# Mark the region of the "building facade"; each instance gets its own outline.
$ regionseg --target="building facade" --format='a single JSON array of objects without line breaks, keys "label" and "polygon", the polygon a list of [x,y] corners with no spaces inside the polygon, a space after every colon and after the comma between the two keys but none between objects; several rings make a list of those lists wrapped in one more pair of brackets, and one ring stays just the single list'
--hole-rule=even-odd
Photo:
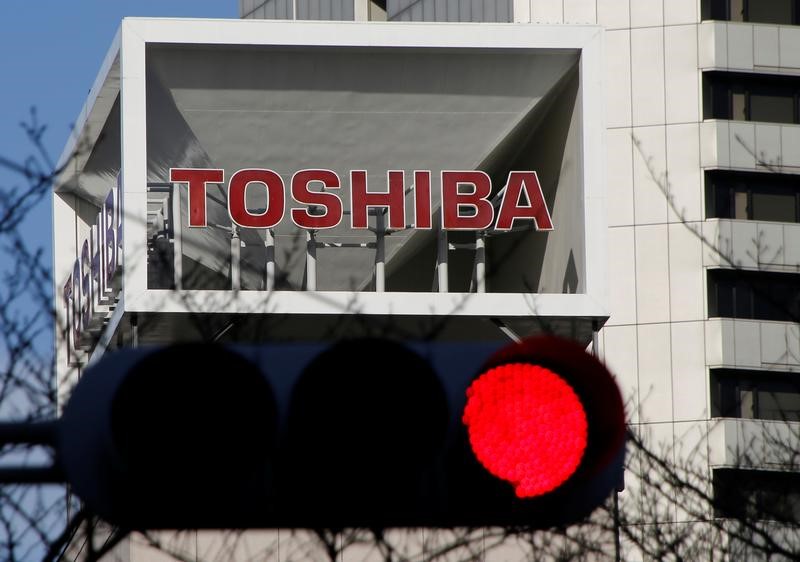
[{"label": "building facade", "polygon": [[[386,0],[240,0],[240,17],[249,20],[327,20],[335,23],[251,22],[232,30],[131,21],[153,37],[132,48],[123,32],[110,53],[85,113],[83,137],[94,148],[63,175],[55,197],[55,228],[76,235],[56,256],[57,304],[67,336],[58,351],[63,392],[82,365],[116,345],[168,342],[192,331],[182,312],[214,313],[214,320],[189,337],[308,338],[314,327],[323,333],[357,293],[375,321],[417,307],[405,317],[459,317],[449,338],[478,333],[488,339],[536,332],[543,324],[590,344],[592,340],[624,389],[630,425],[649,449],[669,457],[684,473],[704,478],[717,516],[744,505],[763,511],[768,519],[796,519],[800,513],[800,489],[795,456],[800,447],[800,142],[800,4],[795,0],[653,0],[630,2],[611,0]],[[279,133],[288,149],[276,151],[286,174],[313,165],[340,170],[441,169],[444,165],[504,171],[523,162],[539,170],[550,168],[559,179],[541,182],[556,225],[579,225],[569,236],[556,234],[543,244],[519,234],[525,256],[534,256],[532,270],[491,260],[511,247],[479,236],[419,234],[383,238],[363,233],[298,234],[292,231],[237,232],[230,223],[223,236],[198,229],[175,237],[175,226],[189,221],[185,198],[169,178],[169,167],[221,168],[268,167],[258,149]],[[241,44],[291,45],[300,51],[339,45],[353,48],[483,50],[473,60],[442,54],[450,68],[462,67],[449,86],[436,85],[433,58],[348,54],[349,60],[282,53],[277,63],[214,56],[236,34]],[[83,308],[67,302],[76,292],[82,241],[95,236],[99,245],[117,245],[125,286],[116,289],[111,274],[100,314],[85,320],[86,333],[70,332]],[[679,530],[698,525],[699,513],[677,493],[656,499],[658,520]],[[648,470],[631,465],[617,499],[622,509],[652,513],[638,505]],[[705,557],[757,558],[736,535],[699,546]],[[172,538],[176,547],[197,557],[229,539],[217,533]],[[647,540],[633,517],[631,534],[622,533],[622,559],[648,558]],[[276,559],[294,559],[278,533],[251,533],[250,540]],[[108,242],[91,224],[119,227],[136,204],[148,219]],[[142,68],[137,101],[119,100],[120,67]],[[284,95],[247,75],[256,63],[282,79]],[[237,110],[251,120],[269,111],[259,134],[236,136],[247,124],[230,116]],[[132,560],[155,560],[155,552],[136,540],[124,546]],[[173,44],[209,43],[194,55],[158,45],[169,32]],[[329,75],[336,85],[323,91],[295,69]],[[530,552],[509,544],[494,552],[498,559],[526,558]],[[240,85],[216,90],[197,77],[207,72]],[[367,153],[379,130],[391,131],[396,138]],[[354,141],[332,145],[325,134],[344,129]],[[103,203],[121,171],[124,195]],[[314,144],[302,126],[310,122],[327,141]],[[270,92],[272,108],[246,92]],[[147,113],[147,130],[136,131],[135,115]],[[343,150],[365,153],[363,159],[336,159]],[[226,221],[211,201],[208,222]],[[444,295],[476,294],[465,306]],[[367,115],[401,115],[397,120],[369,122]],[[485,317],[497,318],[505,331],[485,328]],[[351,118],[331,119],[357,108],[359,127]],[[124,153],[133,142],[146,143],[146,151]],[[397,75],[427,84],[412,88]],[[177,288],[184,299],[162,298]],[[363,548],[352,556],[380,556]],[[510,52],[501,62],[492,49]],[[286,251],[289,239],[302,248]],[[507,112],[510,120],[486,116]],[[439,149],[459,144],[451,155]],[[458,244],[468,257],[454,256]]]}]

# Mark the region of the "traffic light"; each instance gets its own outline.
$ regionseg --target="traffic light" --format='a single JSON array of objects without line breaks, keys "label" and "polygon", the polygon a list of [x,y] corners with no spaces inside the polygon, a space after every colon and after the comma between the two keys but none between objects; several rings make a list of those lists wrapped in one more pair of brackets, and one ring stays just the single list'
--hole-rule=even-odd
[{"label": "traffic light", "polygon": [[425,526],[440,527],[498,525],[545,527],[567,524],[583,518],[606,498],[621,476],[626,422],[619,390],[605,367],[573,342],[546,335],[507,346],[484,342],[432,342],[402,343],[381,339],[356,339],[327,344],[282,344],[223,347],[206,344],[184,344],[162,348],[117,351],[87,370],[76,387],[59,423],[58,459],[72,490],[90,509],[111,522],[131,528],[201,528],[302,527],[313,528]]}]

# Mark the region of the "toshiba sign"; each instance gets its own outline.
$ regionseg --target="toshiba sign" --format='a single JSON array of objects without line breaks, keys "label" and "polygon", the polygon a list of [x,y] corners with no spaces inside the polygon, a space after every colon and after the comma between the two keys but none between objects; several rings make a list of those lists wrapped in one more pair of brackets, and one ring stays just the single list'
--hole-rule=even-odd
[{"label": "toshiba sign", "polygon": [[[487,230],[510,231],[517,221],[532,220],[536,230],[553,230],[553,225],[536,171],[510,171],[505,187],[499,193],[499,209],[496,214],[491,200],[492,184],[489,175],[481,171],[441,171],[441,225],[444,230]],[[280,174],[272,169],[239,169],[231,177],[227,187],[227,207],[231,221],[241,228],[274,228],[283,220],[287,209],[286,187]],[[304,207],[292,207],[290,213],[292,223],[302,229],[331,229],[340,225],[344,213],[342,199],[338,194],[343,184],[335,171],[320,169],[304,169],[293,174],[290,183],[291,200]],[[408,228],[405,206],[406,192],[405,171],[391,170],[387,172],[386,191],[369,190],[366,170],[353,170],[349,172],[350,188],[350,229],[368,230],[368,208],[387,208],[389,229],[400,230]],[[171,168],[169,181],[188,184],[188,227],[207,227],[206,185],[224,183],[225,172],[221,169]],[[431,171],[416,169],[413,173],[413,203],[414,217],[411,229],[432,229]],[[266,190],[266,207],[257,213],[247,208],[246,197],[248,189]]]},{"label": "toshiba sign", "polygon": [[54,193],[56,308],[64,338],[58,354],[64,371],[116,346],[196,338],[313,339],[390,326],[424,338],[432,325],[448,337],[497,337],[496,319],[522,336],[547,327],[581,339],[606,317],[605,140],[601,30],[595,27],[502,24],[473,26],[320,22],[126,19],[99,75],[74,138],[84,144],[67,147]]}]

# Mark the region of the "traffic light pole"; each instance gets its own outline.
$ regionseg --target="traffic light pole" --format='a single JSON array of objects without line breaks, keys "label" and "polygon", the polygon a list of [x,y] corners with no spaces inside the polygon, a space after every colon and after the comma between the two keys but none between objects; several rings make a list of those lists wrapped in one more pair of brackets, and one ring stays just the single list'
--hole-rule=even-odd
[{"label": "traffic light pole", "polygon": [[[0,447],[7,445],[41,445],[54,447],[56,443],[56,423],[52,421],[40,422],[0,423]],[[49,466],[8,466],[0,467],[0,484],[12,483],[29,484],[59,483],[64,481],[64,475],[56,463]]]}]

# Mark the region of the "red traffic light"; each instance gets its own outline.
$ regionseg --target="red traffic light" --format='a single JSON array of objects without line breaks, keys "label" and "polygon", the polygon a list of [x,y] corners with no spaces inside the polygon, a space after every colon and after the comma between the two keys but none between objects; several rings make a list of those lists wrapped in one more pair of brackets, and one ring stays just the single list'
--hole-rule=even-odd
[{"label": "red traffic light", "polygon": [[129,528],[358,527],[472,527],[492,525],[547,527],[579,521],[604,501],[621,477],[626,425],[620,392],[607,369],[576,343],[552,337],[539,337],[501,348],[499,342],[400,342],[365,338],[331,343],[275,344],[221,348],[200,343],[157,349],[123,350],[110,355],[85,371],[59,423],[58,460],[72,489],[94,513]]},{"label": "red traffic light", "polygon": [[563,520],[575,520],[601,502],[619,478],[624,452],[625,430],[624,410],[621,395],[613,377],[602,363],[575,342],[552,336],[538,336],[503,348],[491,357],[468,387],[462,419],[465,429],[469,448],[477,464],[494,477],[511,485],[521,504],[536,504],[539,498],[550,507],[563,510]]},{"label": "red traffic light", "polygon": [[511,363],[495,367],[481,374],[468,388],[463,420],[467,427],[471,447],[479,461],[489,472],[513,485],[517,496],[522,498],[535,497],[553,490],[565,482],[577,469],[586,449],[588,436],[586,413],[581,401],[567,382],[549,369],[525,363]]}]

